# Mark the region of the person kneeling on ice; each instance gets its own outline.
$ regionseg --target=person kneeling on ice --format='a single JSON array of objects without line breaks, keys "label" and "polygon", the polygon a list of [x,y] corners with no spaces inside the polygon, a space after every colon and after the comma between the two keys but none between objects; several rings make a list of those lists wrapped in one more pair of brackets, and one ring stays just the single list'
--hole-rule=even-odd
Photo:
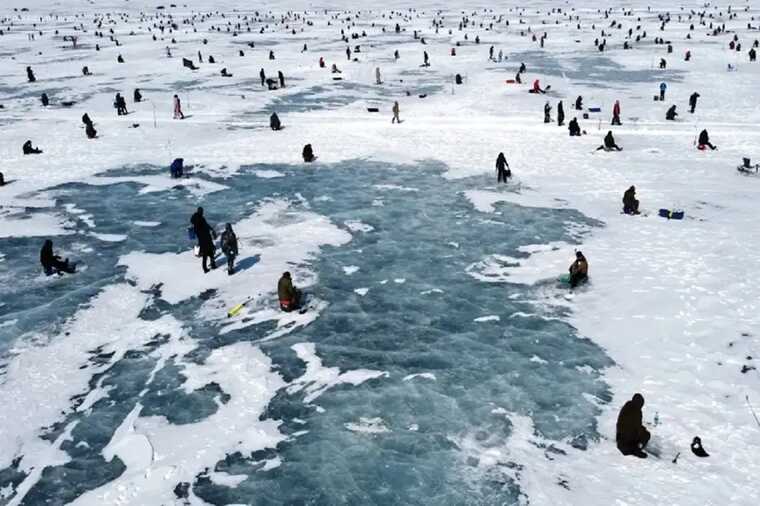
[{"label": "person kneeling on ice", "polygon": [[544,94],[545,90],[540,87],[540,81],[541,80],[538,79],[534,80],[534,81],[532,89],[528,92],[538,94]]},{"label": "person kneeling on ice", "polygon": [[573,288],[586,281],[588,277],[588,263],[585,257],[581,251],[576,251],[576,259],[569,268],[570,280],[569,278],[569,283],[572,289]]},{"label": "person kneeling on ice", "polygon": [[613,136],[612,131],[608,131],[608,134],[605,136],[603,145],[598,147],[596,151],[601,150],[610,151],[614,150],[619,151],[623,150],[617,145]]},{"label": "person kneeling on ice", "polygon": [[68,258],[62,261],[60,257],[54,254],[53,249],[53,241],[48,239],[44,243],[40,252],[40,261],[42,265],[44,273],[49,276],[55,273],[62,275],[64,272],[69,273],[75,273],[76,269],[75,265],[69,263]]},{"label": "person kneeling on ice", "polygon": [[643,426],[642,421],[642,409],[644,405],[644,399],[641,394],[635,393],[631,400],[627,401],[621,409],[617,420],[616,431],[616,437],[617,447],[623,455],[634,455],[640,458],[647,458],[648,455],[643,451],[652,436]]},{"label": "person kneeling on ice", "polygon": [[284,272],[278,283],[278,294],[281,311],[288,312],[299,309],[301,300],[301,292],[293,286],[290,272]]},{"label": "person kneeling on ice", "polygon": [[230,223],[227,223],[224,231],[221,236],[221,248],[227,259],[227,269],[228,275],[232,275],[234,272],[234,261],[238,254],[238,245],[237,238]]},{"label": "person kneeling on ice", "polygon": [[207,259],[210,259],[211,269],[216,269],[215,254],[215,249],[213,241],[217,234],[208,223],[203,215],[204,211],[202,207],[198,207],[196,213],[193,214],[190,220],[198,242],[200,256],[202,257],[202,266],[204,273],[208,273],[209,269],[207,266]]},{"label": "person kneeling on ice", "polygon": [[676,111],[676,105],[672,105],[667,111],[666,114],[666,120],[673,121],[675,121],[676,117],[678,114]]},{"label": "person kneeling on ice", "polygon": [[581,136],[581,129],[578,123],[577,118],[574,117],[569,123],[568,125],[569,135],[572,136]]},{"label": "person kneeling on ice", "polygon": [[626,214],[635,215],[639,214],[639,202],[636,198],[635,191],[636,191],[635,186],[632,185],[629,189],[625,191],[623,198],[623,212]]},{"label": "person kneeling on ice", "polygon": [[700,132],[698,140],[698,149],[703,151],[706,147],[710,147],[711,150],[715,150],[718,148],[709,142],[709,135],[706,129],[705,129]]},{"label": "person kneeling on ice", "polygon": [[28,140],[23,144],[22,149],[24,155],[35,154],[41,154],[42,152],[41,150],[32,146],[32,140]]}]

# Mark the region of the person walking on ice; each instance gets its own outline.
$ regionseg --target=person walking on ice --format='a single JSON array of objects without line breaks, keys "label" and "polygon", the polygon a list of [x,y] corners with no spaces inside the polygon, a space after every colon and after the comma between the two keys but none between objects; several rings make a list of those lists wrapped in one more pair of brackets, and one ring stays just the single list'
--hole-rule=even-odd
[{"label": "person walking on ice", "polygon": [[400,109],[398,101],[395,101],[393,106],[392,109],[393,114],[392,123],[401,123],[399,115],[400,113]]},{"label": "person walking on ice", "polygon": [[511,175],[511,170],[503,152],[500,152],[497,157],[496,164],[497,178],[497,182],[502,183],[500,182],[507,183]]},{"label": "person walking on ice", "polygon": [[181,102],[177,94],[176,96],[176,93],[173,97],[173,118],[176,119],[184,119],[185,117],[182,111],[181,106]]}]

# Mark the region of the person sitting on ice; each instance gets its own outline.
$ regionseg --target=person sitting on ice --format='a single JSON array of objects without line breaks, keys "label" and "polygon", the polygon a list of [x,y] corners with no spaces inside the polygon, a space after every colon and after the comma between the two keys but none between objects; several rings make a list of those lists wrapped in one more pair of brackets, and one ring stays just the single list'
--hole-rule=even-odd
[{"label": "person sitting on ice", "polygon": [[35,154],[41,154],[42,152],[41,150],[32,146],[32,140],[28,140],[23,144],[22,149],[24,155]]},{"label": "person sitting on ice", "polygon": [[632,185],[629,189],[624,192],[623,200],[623,213],[631,215],[635,215],[639,214],[639,202],[636,198],[635,192],[636,192],[635,186]]},{"label": "person sitting on ice", "polygon": [[644,397],[639,393],[635,393],[631,400],[627,401],[621,409],[617,420],[616,429],[616,439],[617,447],[624,456],[633,455],[640,458],[647,458],[648,454],[643,451],[652,436],[643,425],[642,420],[643,420],[642,409],[644,405]]},{"label": "person sitting on ice", "polygon": [[601,150],[610,151],[614,150],[618,151],[622,151],[622,148],[617,145],[613,136],[612,131],[608,131],[604,139],[603,145],[598,147],[596,151]]},{"label": "person sitting on ice", "polygon": [[278,89],[277,80],[276,80],[272,78],[266,78],[266,83],[268,90],[276,90]]},{"label": "person sitting on ice", "polygon": [[317,158],[314,154],[313,149],[311,144],[306,144],[303,149],[302,151],[302,155],[304,162],[312,162]]},{"label": "person sitting on ice", "polygon": [[40,252],[40,260],[44,273],[49,276],[55,273],[61,275],[64,273],[74,273],[76,270],[76,266],[70,263],[68,259],[62,261],[60,257],[54,254],[53,249],[53,241],[48,239],[44,243]]},{"label": "person sitting on ice", "polygon": [[136,88],[134,91],[133,95],[133,99],[135,103],[140,103],[142,100],[142,96],[141,92],[139,88]]},{"label": "person sitting on ice", "polygon": [[575,109],[578,110],[583,110],[583,100],[582,96],[579,95],[576,100],[575,103]]},{"label": "person sitting on ice", "polygon": [[569,135],[572,136],[581,136],[581,130],[576,117],[574,117],[569,123],[568,125]]},{"label": "person sitting on ice", "polygon": [[41,102],[44,107],[47,107],[49,104],[49,98],[47,94],[43,92],[41,95]]},{"label": "person sitting on ice", "polygon": [[274,111],[270,117],[270,128],[275,131],[281,130],[282,126],[279,118],[275,111]]},{"label": "person sitting on ice", "polygon": [[228,73],[227,69],[226,67],[222,69],[220,73],[222,77],[232,77],[232,74]]},{"label": "person sitting on ice", "polygon": [[676,105],[673,105],[667,110],[666,115],[666,120],[675,121],[676,117],[678,114],[676,111]]},{"label": "person sitting on ice", "polygon": [[545,90],[540,87],[540,80],[536,79],[533,84],[533,86],[531,90],[529,90],[530,93],[539,94],[544,94]]},{"label": "person sitting on ice", "polygon": [[291,275],[289,272],[284,272],[278,283],[278,297],[281,311],[288,312],[299,309],[301,300],[301,292],[293,285]]},{"label": "person sitting on ice", "polygon": [[576,251],[576,259],[569,268],[570,277],[569,282],[571,288],[574,288],[588,279],[588,263],[585,257],[581,251]]},{"label": "person sitting on ice", "polygon": [[704,150],[708,146],[711,150],[715,150],[718,148],[712,144],[709,139],[709,135],[706,129],[705,129],[700,132],[698,140],[698,150]]},{"label": "person sitting on ice", "polygon": [[331,73],[335,74],[338,73],[342,73],[342,72],[337,66],[335,63],[332,64]]}]

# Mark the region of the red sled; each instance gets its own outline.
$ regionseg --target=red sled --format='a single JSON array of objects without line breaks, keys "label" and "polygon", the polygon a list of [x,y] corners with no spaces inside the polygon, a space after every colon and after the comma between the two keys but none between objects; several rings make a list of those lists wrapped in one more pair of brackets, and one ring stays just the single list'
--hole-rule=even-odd
[{"label": "red sled", "polygon": [[504,82],[506,82],[506,84],[514,84],[517,82],[513,79],[508,79]]},{"label": "red sled", "polygon": [[701,151],[705,151],[706,149],[706,145],[702,144],[699,144],[697,147],[697,149]]}]

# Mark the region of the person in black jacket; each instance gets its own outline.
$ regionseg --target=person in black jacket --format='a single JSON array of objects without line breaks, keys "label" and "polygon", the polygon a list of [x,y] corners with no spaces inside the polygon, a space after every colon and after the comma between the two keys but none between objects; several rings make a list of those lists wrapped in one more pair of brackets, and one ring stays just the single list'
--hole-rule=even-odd
[{"label": "person in black jacket", "polygon": [[303,149],[302,154],[303,160],[308,163],[313,161],[317,158],[314,154],[313,149],[311,144],[306,144]]},{"label": "person in black jacket", "polygon": [[190,221],[193,227],[198,243],[200,256],[202,257],[202,265],[204,273],[208,273],[209,269],[207,266],[207,259],[210,259],[211,269],[216,269],[215,254],[215,248],[213,240],[216,236],[216,232],[213,229],[207,222],[204,216],[204,212],[202,207],[198,207],[196,213],[193,214]]},{"label": "person in black jacket", "polygon": [[574,117],[569,123],[568,125],[569,135],[572,136],[581,136],[581,129],[578,123],[577,118]]},{"label": "person in black jacket", "polygon": [[705,129],[700,132],[698,140],[698,147],[703,150],[705,146],[713,150],[718,148],[712,144],[709,139],[709,135],[706,129]]},{"label": "person in black jacket", "polygon": [[644,399],[641,394],[635,393],[631,400],[627,401],[621,409],[617,420],[616,429],[616,438],[617,446],[623,455],[634,455],[640,458],[647,458],[648,455],[643,451],[652,436],[643,425],[642,409],[644,405]]},{"label": "person in black jacket", "polygon": [[64,273],[74,273],[76,270],[76,266],[70,263],[68,259],[63,260],[53,252],[53,241],[48,239],[44,243],[40,252],[40,260],[44,273],[49,276],[55,273],[61,275]]},{"label": "person in black jacket", "polygon": [[575,109],[578,110],[583,110],[583,100],[582,96],[578,96],[575,103]]},{"label": "person in black jacket", "polygon": [[678,114],[676,111],[676,105],[672,105],[668,110],[666,113],[666,120],[675,121],[676,117]]},{"label": "person in black jacket", "polygon": [[565,117],[564,111],[563,102],[560,100],[557,107],[557,122],[560,127],[564,125],[564,121]]},{"label": "person in black jacket", "polygon": [[509,178],[511,177],[511,170],[503,152],[500,152],[497,157],[496,164],[497,178],[497,182],[507,183]]},{"label": "person in black jacket", "polygon": [[636,192],[635,186],[631,186],[624,194],[623,199],[623,213],[628,214],[634,215],[639,214],[639,202],[636,198],[635,192]]},{"label": "person in black jacket", "polygon": [[233,230],[231,224],[227,223],[224,231],[221,236],[221,248],[227,259],[227,269],[228,275],[232,275],[234,272],[234,263],[235,259],[238,255],[238,243],[236,235]]},{"label": "person in black jacket", "polygon": [[597,152],[599,150],[612,151],[610,150],[622,151],[622,148],[617,145],[612,134],[612,131],[608,131],[608,134],[605,136],[603,145],[597,148]]},{"label": "person in black jacket", "polygon": [[276,112],[273,112],[271,116],[270,117],[270,128],[275,131],[281,130],[282,126],[280,120]]},{"label": "person in black jacket", "polygon": [[694,114],[697,103],[697,101],[700,96],[700,94],[696,92],[694,92],[690,97],[689,99],[690,113]]},{"label": "person in black jacket", "polygon": [[551,107],[548,101],[545,105],[544,108],[544,123],[548,123],[547,124],[551,122],[551,116],[550,118],[551,111]]},{"label": "person in black jacket", "polygon": [[24,155],[35,154],[41,154],[42,152],[41,150],[32,146],[32,142],[31,140],[27,140],[23,145],[22,150]]}]

